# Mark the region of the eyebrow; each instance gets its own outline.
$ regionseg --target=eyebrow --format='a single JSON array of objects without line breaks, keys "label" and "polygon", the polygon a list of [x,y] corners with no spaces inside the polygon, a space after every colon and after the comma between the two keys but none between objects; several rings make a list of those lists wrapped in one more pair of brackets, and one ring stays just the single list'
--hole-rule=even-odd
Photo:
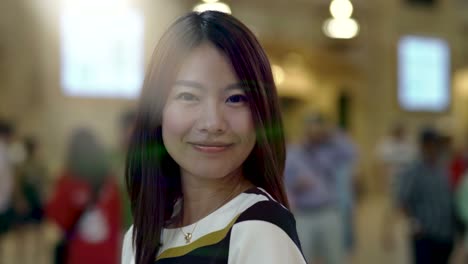
[{"label": "eyebrow", "polygon": [[[178,86],[182,86],[194,88],[202,90],[203,90],[207,89],[201,84],[197,82],[185,80],[176,80],[174,84]],[[239,89],[241,90],[245,90],[245,88],[243,84],[239,82],[237,83],[235,83],[231,84],[224,88],[225,91],[235,90]]]},{"label": "eyebrow", "polygon": [[201,90],[205,89],[205,87],[199,83],[191,81],[183,80],[176,80],[174,84],[178,86],[193,87],[191,88],[203,89]]}]

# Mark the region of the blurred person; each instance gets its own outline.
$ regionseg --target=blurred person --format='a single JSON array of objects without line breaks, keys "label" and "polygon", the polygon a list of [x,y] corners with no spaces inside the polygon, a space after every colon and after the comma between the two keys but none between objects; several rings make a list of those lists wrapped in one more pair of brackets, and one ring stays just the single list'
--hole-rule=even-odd
[{"label": "blurred person", "polygon": [[349,136],[345,132],[329,123],[324,117],[318,114],[318,118],[323,118],[324,128],[323,142],[321,147],[322,151],[328,153],[329,157],[333,160],[334,166],[333,174],[336,179],[336,191],[339,208],[342,216],[344,237],[344,245],[347,252],[350,257],[352,256],[355,241],[354,226],[354,199],[354,181],[355,167],[357,162],[358,156],[357,146],[353,142]]},{"label": "blurred person", "polygon": [[43,214],[43,205],[45,197],[46,182],[48,178],[47,174],[47,170],[43,160],[39,154],[39,145],[36,139],[29,137],[24,140],[24,146],[26,155],[24,161],[19,165],[17,184],[19,192],[25,201],[27,209],[25,212],[19,213],[17,217],[21,224],[26,224],[30,223],[35,224],[41,221]]},{"label": "blurred person", "polygon": [[462,181],[467,170],[468,166],[468,151],[463,150],[457,153],[456,153],[451,161],[450,168],[450,180],[451,186],[453,190],[457,190],[458,187]]},{"label": "blurred person", "polygon": [[[350,144],[343,137],[329,131],[325,119],[319,114],[307,115],[305,122],[305,135],[304,142],[300,145],[293,145],[288,148],[285,173],[285,181],[297,221],[298,230],[304,253],[308,261],[314,263],[319,260],[326,264],[344,263],[345,255],[345,238],[342,209],[348,206],[340,199],[338,191],[349,192],[339,188],[339,177],[349,177],[343,173],[351,161],[354,151]],[[343,200],[352,198],[346,196]],[[349,170],[344,173],[349,174]]]},{"label": "blurred person", "polygon": [[451,160],[450,167],[451,174],[450,176],[452,189],[456,191],[459,185],[464,179],[464,175],[466,174],[468,167],[468,137],[463,144],[461,149],[458,149],[453,156]]},{"label": "blurred person", "polygon": [[[44,191],[47,178],[47,174],[45,166],[38,152],[38,142],[32,137],[24,139],[21,152],[25,152],[24,161],[17,165],[14,193],[14,207],[15,215],[14,219],[15,238],[17,247],[17,258],[22,259],[21,263],[26,263],[26,257],[30,256],[36,263],[42,250],[41,240],[43,235],[41,226],[43,214]],[[31,254],[24,254],[22,248],[28,243],[33,246],[28,248],[33,248]]]},{"label": "blurred person", "polygon": [[335,129],[331,129],[327,138],[327,146],[332,153],[336,167],[335,168],[335,173],[337,181],[337,188],[338,200],[343,220],[344,242],[345,249],[350,258],[354,250],[355,242],[354,212],[355,206],[355,196],[354,191],[356,167],[358,156],[358,152],[357,147],[347,134],[342,131]]},{"label": "blurred person", "polygon": [[415,158],[417,153],[416,148],[409,139],[407,129],[402,123],[396,123],[391,130],[388,136],[385,137],[377,146],[377,158],[380,164],[380,168],[379,172],[383,176],[384,188],[386,193],[393,197],[394,197],[394,185],[398,176]]},{"label": "blurred person", "polygon": [[14,185],[14,174],[10,159],[8,150],[13,134],[13,127],[6,121],[0,120],[0,260],[4,259],[3,243],[3,239],[7,232],[10,230],[14,216],[12,202],[12,197]]},{"label": "blurred person", "polygon": [[5,156],[9,169],[8,177],[11,179],[6,181],[6,187],[9,188],[9,203],[7,211],[0,220],[0,225],[3,226],[4,232],[9,231],[10,237],[12,241],[18,241],[17,245],[21,245],[20,247],[16,246],[10,253],[10,254],[14,260],[21,263],[25,263],[26,256],[22,250],[21,246],[24,246],[25,236],[26,232],[22,224],[23,218],[27,213],[29,209],[28,204],[21,188],[20,177],[20,169],[26,157],[24,146],[22,141],[14,131],[11,126],[7,124],[7,130],[9,130],[7,138],[8,143],[6,146]]},{"label": "blurred person", "polygon": [[457,226],[457,233],[461,238],[462,243],[458,244],[456,257],[464,259],[468,263],[468,233],[467,229],[468,225],[468,164],[468,142],[466,141],[462,144],[462,148],[455,152],[450,161],[450,179],[451,187],[456,196],[456,214],[455,214]]},{"label": "blurred person", "polygon": [[452,136],[444,133],[440,135],[440,136],[441,158],[446,162],[450,162],[453,158],[455,153],[454,148],[454,144]]},{"label": "blurred person", "polygon": [[[466,174],[461,177],[458,187],[456,191],[456,200],[455,198],[456,205],[457,215],[464,226],[468,226],[468,173],[464,173]],[[465,230],[461,245],[461,253],[462,263],[468,263],[468,232]]]},{"label": "blurred person", "polygon": [[283,129],[279,104],[270,64],[265,52],[251,31],[233,16],[215,11],[208,11],[200,13],[190,13],[178,19],[163,35],[156,48],[146,78],[128,154],[126,176],[135,225],[126,234],[123,250],[123,264],[172,263],[184,264],[205,263],[255,264],[259,263],[280,264],[305,264],[297,235],[294,218],[288,209],[288,203],[282,179],[285,156]]},{"label": "blurred person", "polygon": [[406,168],[413,162],[417,154],[416,148],[409,139],[407,129],[403,123],[395,123],[391,129],[389,135],[384,138],[377,146],[377,159],[379,167],[378,173],[382,182],[386,201],[384,208],[381,227],[381,237],[384,248],[393,249],[394,247],[396,231],[395,226],[399,212],[398,207],[395,203],[396,199],[396,184],[401,173]]},{"label": "blurred person", "polygon": [[52,196],[46,207],[46,215],[52,230],[59,230],[59,242],[55,252],[55,262],[69,264],[85,263],[89,264],[100,263],[113,264],[118,263],[118,258],[120,242],[121,222],[121,209],[118,185],[115,178],[111,176],[107,156],[104,148],[91,131],[87,129],[80,129],[73,132],[69,143],[67,160],[63,173],[58,179]]},{"label": "blurred person", "polygon": [[13,134],[12,138],[9,145],[8,152],[8,156],[10,163],[12,171],[13,177],[13,183],[12,204],[14,216],[12,222],[14,227],[20,226],[22,216],[26,215],[29,209],[28,207],[28,203],[22,189],[21,175],[20,174],[21,168],[25,161],[26,157],[26,152],[24,143],[20,137],[16,134]]},{"label": "blurred person", "polygon": [[454,246],[455,226],[453,198],[449,181],[449,173],[448,166],[443,161],[440,146],[440,136],[433,128],[427,128],[421,131],[419,140],[420,144],[420,157],[409,165],[402,173],[398,180],[397,191],[399,204],[402,211],[409,221],[414,261],[417,264],[427,263],[442,264],[448,263]]}]

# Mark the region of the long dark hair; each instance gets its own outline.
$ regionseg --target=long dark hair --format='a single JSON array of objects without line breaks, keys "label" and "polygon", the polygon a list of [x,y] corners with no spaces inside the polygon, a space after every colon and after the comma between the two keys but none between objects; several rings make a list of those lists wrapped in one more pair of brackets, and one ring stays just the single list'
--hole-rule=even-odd
[{"label": "long dark hair", "polygon": [[282,204],[289,207],[282,180],[285,158],[285,144],[277,94],[268,58],[261,46],[250,30],[234,17],[218,12],[209,11],[201,13],[190,13],[178,19],[163,35],[154,52],[146,75],[134,129],[130,142],[126,168],[126,182],[131,201],[132,211],[134,220],[133,239],[136,250],[136,264],[144,264],[153,262],[160,247],[160,236],[166,221],[171,217],[174,203],[181,195],[180,167],[168,154],[162,141],[162,115],[167,95],[183,60],[191,50],[203,43],[210,43],[226,56],[243,86],[250,105],[251,114],[256,128],[256,144],[252,152],[244,163],[243,168],[245,177],[255,185],[263,188]]}]

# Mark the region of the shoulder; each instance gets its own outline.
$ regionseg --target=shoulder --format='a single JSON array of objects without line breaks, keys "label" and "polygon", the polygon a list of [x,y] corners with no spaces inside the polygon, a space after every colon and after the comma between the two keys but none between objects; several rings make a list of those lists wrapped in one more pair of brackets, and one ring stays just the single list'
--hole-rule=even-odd
[{"label": "shoulder", "polygon": [[[232,229],[229,253],[230,263],[241,263],[245,264],[256,263],[305,263],[296,229],[296,224],[293,215],[284,207],[279,203],[270,198],[268,200],[260,201],[250,207],[240,214]],[[259,188],[258,191],[263,192]]]},{"label": "shoulder", "polygon": [[126,232],[124,236],[124,246],[129,245],[131,246],[132,245],[133,229],[134,228],[132,224],[129,229]]},{"label": "shoulder", "polygon": [[122,259],[122,264],[130,264],[134,263],[134,259],[133,240],[133,224],[129,229],[124,236],[123,244],[122,249],[122,256],[121,261]]},{"label": "shoulder", "polygon": [[241,232],[250,232],[255,231],[256,234],[262,230],[276,230],[269,235],[282,233],[287,236],[296,246],[300,247],[299,241],[296,228],[296,222],[292,213],[281,204],[273,199],[267,192],[260,188],[256,188],[249,192],[265,196],[266,200],[259,201],[248,208],[239,215],[234,226],[236,231]]},{"label": "shoulder", "polygon": [[239,216],[236,223],[241,223],[249,221],[261,221],[270,223],[278,226],[284,229],[289,229],[295,227],[295,220],[291,212],[281,204],[273,199],[269,194],[262,189],[257,188],[251,191],[252,193],[264,196],[268,199],[259,201],[248,208],[243,212]]}]

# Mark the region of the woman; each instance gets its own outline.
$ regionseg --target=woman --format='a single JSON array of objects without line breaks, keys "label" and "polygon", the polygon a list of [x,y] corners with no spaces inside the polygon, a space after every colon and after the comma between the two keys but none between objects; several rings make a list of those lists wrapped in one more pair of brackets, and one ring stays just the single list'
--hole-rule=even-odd
[{"label": "woman", "polygon": [[177,20],[163,36],[155,50],[146,78],[135,126],[130,143],[127,161],[126,177],[134,221],[134,227],[127,232],[124,243],[122,264],[173,263],[305,263],[300,247],[292,214],[286,209],[288,205],[282,179],[285,157],[284,137],[276,90],[267,56],[254,36],[244,25],[233,17],[219,12],[208,11],[201,13],[191,13]]}]

